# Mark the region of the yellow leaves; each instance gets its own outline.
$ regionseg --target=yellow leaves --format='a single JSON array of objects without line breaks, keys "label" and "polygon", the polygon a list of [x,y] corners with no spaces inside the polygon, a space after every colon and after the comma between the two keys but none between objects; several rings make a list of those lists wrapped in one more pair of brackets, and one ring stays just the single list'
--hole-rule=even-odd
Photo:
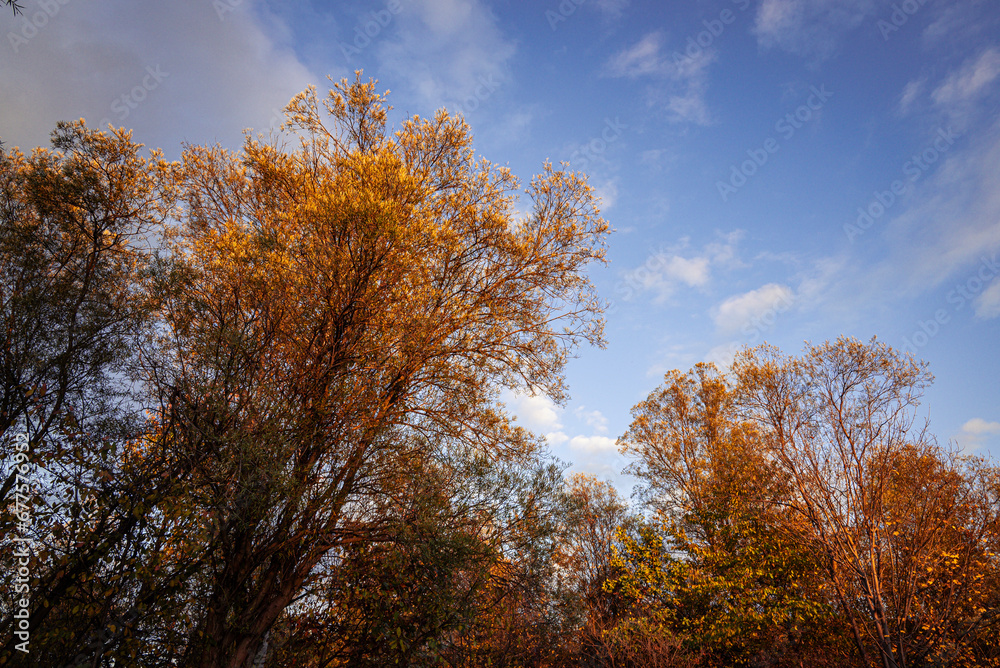
[{"label": "yellow leaves", "polygon": [[[606,228],[583,178],[549,170],[537,182],[535,215],[521,225],[510,224],[517,182],[508,169],[475,159],[467,126],[442,114],[433,121],[412,120],[393,135],[386,134],[384,97],[359,80],[339,83],[321,105],[313,88],[291,101],[289,125],[302,131],[299,146],[289,150],[248,138],[242,153],[197,147],[188,150],[169,184],[179,224],[171,237],[171,269],[178,278],[161,300],[160,318],[172,332],[160,370],[170,397],[171,452],[200,462],[190,484],[205,492],[191,507],[172,506],[163,511],[180,545],[227,530],[233,516],[251,518],[245,544],[253,559],[293,545],[312,551],[320,536],[340,535],[340,511],[382,496],[382,487],[402,477],[440,441],[498,458],[532,451],[535,443],[494,407],[498,386],[530,386],[558,396],[567,352],[583,340],[600,341],[601,308],[583,271],[589,261],[603,258]],[[249,601],[272,584],[253,579],[239,585]],[[665,575],[651,566],[642,576],[654,582]],[[273,522],[276,507],[288,513],[289,521]],[[494,579],[507,577],[508,566],[496,564]],[[357,503],[354,483],[372,495]],[[517,520],[530,525],[530,512]]]}]

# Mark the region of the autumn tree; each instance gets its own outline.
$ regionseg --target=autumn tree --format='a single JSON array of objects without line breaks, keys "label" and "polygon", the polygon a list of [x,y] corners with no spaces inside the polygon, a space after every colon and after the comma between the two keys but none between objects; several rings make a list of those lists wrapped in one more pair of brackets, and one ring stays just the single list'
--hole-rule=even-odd
[{"label": "autumn tree", "polygon": [[790,483],[785,503],[803,520],[804,536],[821,550],[828,576],[865,665],[876,662],[888,668],[935,664],[975,665],[977,639],[996,635],[997,538],[1000,520],[995,491],[995,468],[938,447],[924,427],[917,426],[915,409],[922,391],[932,379],[925,366],[872,339],[868,344],[842,337],[835,342],[810,347],[801,357],[788,357],[767,346],[742,352],[734,363],[742,416],[759,425],[771,457]]},{"label": "autumn tree", "polygon": [[[27,437],[30,459],[28,481],[17,486],[19,501],[26,499],[28,521],[17,532],[31,541],[31,661],[40,666],[66,663],[114,618],[110,582],[135,566],[125,557],[135,546],[140,516],[136,511],[160,474],[147,469],[136,477],[121,474],[121,449],[145,430],[142,418],[134,413],[138,398],[130,385],[130,369],[135,365],[136,343],[148,319],[142,277],[149,260],[149,234],[162,220],[155,187],[162,163],[155,152],[147,159],[125,131],[103,133],[86,130],[82,122],[59,124],[53,136],[54,150],[38,149],[27,157],[16,149],[0,153],[0,316],[4,328],[0,365],[0,433],[4,511],[0,528],[5,575],[13,573],[10,505],[15,476],[10,465],[15,435]],[[15,657],[10,601],[5,597],[0,622],[4,644],[0,665]]]},{"label": "autumn tree", "polygon": [[[379,531],[334,549],[319,565],[320,576],[308,586],[304,598],[287,610],[269,637],[268,665],[282,666],[373,665],[496,665],[501,656],[510,661],[552,652],[559,643],[557,635],[547,624],[545,605],[532,609],[522,607],[527,598],[548,589],[559,497],[562,485],[561,471],[541,450],[515,460],[499,460],[462,451],[442,453],[404,473],[409,477],[387,501]],[[521,614],[510,620],[505,611],[518,607]]]},{"label": "autumn tree", "polygon": [[239,154],[209,147],[189,147],[170,184],[176,203],[169,251],[157,287],[158,338],[145,371],[174,456],[185,463],[190,530],[204,539],[203,566],[189,581],[190,642],[180,663],[189,666],[242,666],[258,655],[269,629],[300,593],[326,555],[381,528],[378,499],[392,493],[397,471],[425,458],[427,444],[443,438],[497,458],[515,456],[531,448],[527,434],[511,425],[499,401],[500,388],[531,388],[560,400],[565,394],[560,368],[578,342],[601,343],[600,306],[583,271],[588,263],[602,260],[605,224],[582,177],[546,166],[527,188],[533,212],[521,218],[513,212],[519,181],[507,170],[475,158],[467,126],[442,111],[432,120],[413,118],[389,135],[384,97],[359,79],[337,83],[322,102],[312,88],[291,101],[288,124],[302,142],[290,150],[249,137]]},{"label": "autumn tree", "polygon": [[819,565],[808,542],[803,542],[783,504],[787,483],[781,471],[771,461],[757,425],[740,417],[735,387],[711,365],[701,363],[685,375],[675,370],[666,375],[664,383],[633,409],[633,423],[619,441],[623,452],[634,460],[627,471],[644,481],[643,494],[654,515],[637,535],[622,534],[614,578],[606,585],[633,610],[633,619],[620,626],[615,635],[622,652],[626,646],[621,639],[633,635],[647,644],[656,628],[663,628],[661,643],[674,652],[670,639],[681,640],[691,651],[706,650],[704,660],[729,665],[795,665],[803,659],[814,665],[837,661],[838,652],[823,629],[828,625],[833,613],[823,596]]},{"label": "autumn tree", "polygon": [[604,590],[604,584],[612,574],[612,566],[619,529],[631,530],[639,522],[636,513],[610,482],[598,480],[595,476],[578,473],[567,478],[562,494],[559,517],[560,533],[555,559],[557,569],[556,576],[564,612],[566,656],[573,657],[575,665],[587,665],[600,660],[604,645],[602,635],[605,629],[613,625],[616,614],[615,599]]},{"label": "autumn tree", "polygon": [[[53,135],[54,151],[38,150],[26,158],[20,151],[0,152],[0,311],[4,335],[0,361],[0,432],[6,461],[8,442],[14,432],[27,434],[34,448],[53,432],[108,418],[115,408],[114,400],[123,396],[111,377],[119,372],[144,315],[139,274],[147,258],[143,235],[156,224],[154,157],[151,165],[126,133],[107,134],[88,132],[81,123],[60,124]],[[4,476],[0,498],[6,498],[13,479]]]},{"label": "autumn tree", "polygon": [[586,596],[600,589],[601,582],[608,576],[617,532],[622,527],[629,528],[637,521],[628,504],[619,494],[611,483],[599,480],[595,475],[577,473],[568,477],[562,495],[562,504],[560,519],[563,534],[560,541],[559,562],[566,575],[566,586]]}]

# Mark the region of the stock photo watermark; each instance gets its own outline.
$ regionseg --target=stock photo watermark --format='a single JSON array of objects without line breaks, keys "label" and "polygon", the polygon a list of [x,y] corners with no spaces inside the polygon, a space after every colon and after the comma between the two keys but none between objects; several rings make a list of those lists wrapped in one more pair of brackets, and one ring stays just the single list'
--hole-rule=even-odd
[{"label": "stock photo watermark", "polygon": [[500,83],[496,81],[493,74],[481,75],[477,78],[477,85],[470,94],[464,97],[455,108],[456,112],[461,113],[463,116],[475,111],[500,87]]},{"label": "stock photo watermark", "polygon": [[8,40],[15,54],[32,39],[54,18],[58,15],[62,7],[68,4],[71,0],[38,0],[39,11],[32,12],[30,16],[26,13],[22,13],[22,25],[18,32],[8,32]]},{"label": "stock photo watermark", "polygon": [[[1000,273],[1000,264],[995,253],[991,258],[982,257],[977,271],[967,278],[964,282],[958,283],[946,294],[946,303],[953,305],[952,312],[957,312],[964,308],[966,304],[978,297]],[[918,350],[926,346],[941,331],[942,327],[951,321],[951,315],[947,309],[942,308],[935,310],[932,317],[926,320],[918,320],[916,329],[907,337],[903,338],[903,350],[916,354]]]},{"label": "stock photo watermark", "polygon": [[[672,58],[675,65],[680,66],[694,61],[702,56],[705,49],[709,48],[725,31],[726,26],[733,24],[737,17],[733,10],[727,8],[720,11],[718,17],[714,19],[706,19],[701,22],[705,29],[688,37],[683,52],[673,51]],[[750,0],[731,0],[740,11],[744,11],[750,7]]]},{"label": "stock photo watermark", "polygon": [[[633,270],[626,272],[622,279],[615,284],[615,293],[620,296],[622,301],[631,301],[635,295],[648,286],[652,278],[664,270],[670,260],[675,255],[667,249],[662,247],[648,256],[643,264]],[[617,311],[617,301],[612,308]]]},{"label": "stock photo watermark", "polygon": [[241,6],[244,2],[244,0],[213,0],[212,4],[217,14],[220,21],[224,21],[227,14],[235,12],[237,8]]},{"label": "stock photo watermark", "polygon": [[918,10],[926,4],[930,0],[903,0],[902,2],[891,4],[892,11],[888,19],[878,19],[877,26],[883,37],[884,41],[888,41],[891,34],[900,30]]},{"label": "stock photo watermark", "polygon": [[857,217],[854,223],[847,223],[842,227],[850,243],[854,243],[857,237],[862,235],[870,228],[905,194],[912,184],[919,180],[954,144],[961,135],[950,128],[939,129],[930,144],[903,164],[901,170],[906,179],[897,179],[892,182],[887,190],[882,191],[876,190],[873,194],[873,198],[868,205],[857,209]]},{"label": "stock photo watermark", "polygon": [[16,572],[13,584],[14,622],[14,634],[19,642],[15,644],[16,650],[25,653],[29,652],[30,632],[30,590],[31,540],[30,536],[31,520],[31,488],[29,454],[29,440],[26,434],[18,434],[15,438],[15,452],[12,459],[15,477],[14,492],[14,516],[17,521],[17,535],[13,538],[14,546],[13,556],[16,560]]},{"label": "stock photo watermark", "polygon": [[[723,202],[727,202],[730,196],[738,192],[781,148],[780,142],[775,137],[768,137],[759,148],[747,149],[748,158],[740,163],[731,165],[730,175],[728,181],[718,180],[716,186]],[[816,114],[834,94],[822,84],[819,88],[811,85],[810,93],[805,102],[793,111],[778,119],[773,127],[784,141],[789,141],[803,126],[814,118]]]},{"label": "stock photo watermark", "polygon": [[587,0],[561,0],[555,10],[550,9],[545,11],[544,15],[549,24],[552,31],[556,30],[558,24],[565,21],[576,12],[576,10]]},{"label": "stock photo watermark", "polygon": [[594,161],[601,157],[611,145],[615,143],[629,126],[621,122],[618,116],[613,119],[605,118],[605,126],[599,134],[573,152],[568,159],[574,170],[583,171]]},{"label": "stock photo watermark", "polygon": [[[141,80],[127,92],[115,98],[110,107],[118,122],[123,122],[128,118],[132,111],[138,108],[147,98],[150,93],[158,88],[164,79],[170,74],[162,71],[160,65],[154,66],[147,66],[145,70],[146,74]],[[100,122],[99,127],[105,127],[113,122],[110,117],[105,117]]]},{"label": "stock photo watermark", "polygon": [[340,43],[342,53],[349,62],[356,56],[361,54],[382,32],[392,21],[394,16],[402,12],[403,8],[401,0],[388,0],[384,9],[369,12],[355,25],[353,39],[350,44]]}]

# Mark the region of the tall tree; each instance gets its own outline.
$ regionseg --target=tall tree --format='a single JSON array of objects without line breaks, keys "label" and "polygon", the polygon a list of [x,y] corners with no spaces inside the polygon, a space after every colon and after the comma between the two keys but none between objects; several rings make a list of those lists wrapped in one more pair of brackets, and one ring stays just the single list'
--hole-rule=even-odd
[{"label": "tall tree", "polygon": [[887,668],[968,661],[982,637],[996,637],[997,591],[986,583],[996,582],[1000,506],[996,504],[995,469],[938,447],[923,428],[915,428],[917,399],[932,378],[924,366],[873,340],[867,344],[844,337],[835,342],[810,347],[801,358],[789,358],[766,346],[742,352],[734,363],[744,415],[761,426],[774,461],[789,479],[791,491],[785,502],[804,520],[811,540],[823,551],[827,572],[866,664],[876,661]]},{"label": "tall tree", "polygon": [[[0,432],[6,460],[8,441],[15,432],[28,435],[34,448],[67,420],[80,424],[108,417],[122,388],[115,382],[145,315],[139,275],[148,258],[143,235],[159,222],[154,174],[159,157],[143,158],[127,133],[91,133],[80,123],[60,124],[53,135],[54,151],[38,150],[28,157],[16,150],[0,153],[0,326],[4,327],[0,357]],[[0,498],[5,498],[13,482],[5,475]]]},{"label": "tall tree", "polygon": [[[120,448],[144,428],[137,418],[128,373],[148,312],[143,296],[142,275],[149,259],[146,234],[163,220],[157,202],[157,174],[162,165],[157,153],[145,159],[126,132],[104,133],[89,131],[80,123],[60,123],[53,135],[54,150],[38,149],[27,157],[17,150],[0,153],[0,322],[4,328],[0,361],[0,438],[4,511],[0,528],[5,572],[14,574],[14,563],[7,563],[14,538],[32,539],[31,661],[50,666],[60,651],[76,653],[100,613],[88,617],[88,611],[108,600],[102,562],[117,561],[116,571],[127,568],[119,556],[138,522],[134,509],[151,483],[148,475],[140,483],[118,474]],[[16,437],[26,437],[31,462],[20,484],[10,463]],[[0,664],[15,656],[12,610],[5,599],[0,620],[5,645]],[[9,503],[27,498],[27,511],[15,537]],[[84,605],[66,603],[76,593],[95,596]],[[60,610],[81,613],[61,616]]]},{"label": "tall tree", "polygon": [[148,368],[175,456],[190,463],[189,496],[204,535],[206,567],[192,580],[191,641],[182,663],[188,666],[243,666],[256,655],[269,629],[307,583],[325,555],[377,524],[377,498],[396,470],[422,458],[421,446],[439,436],[502,458],[527,450],[528,436],[510,424],[498,401],[500,387],[530,387],[558,399],[563,396],[562,364],[578,342],[601,343],[600,308],[583,268],[603,258],[606,223],[598,216],[591,190],[580,176],[546,167],[528,188],[534,213],[519,219],[512,208],[519,182],[507,170],[475,159],[466,125],[442,112],[432,120],[409,119],[395,135],[387,134],[385,98],[359,79],[337,83],[322,104],[312,88],[291,101],[289,125],[302,137],[299,149],[286,151],[250,138],[239,155],[206,146],[189,148],[174,176],[178,221],[159,296],[159,355]]},{"label": "tall tree", "polygon": [[605,591],[604,584],[613,574],[613,562],[620,529],[632,530],[639,519],[612,484],[598,480],[595,476],[577,473],[566,479],[560,510],[560,536],[556,553],[557,580],[564,617],[562,623],[566,629],[564,644],[567,657],[574,657],[576,665],[587,665],[600,660],[604,644],[602,636],[605,630],[614,625],[617,612],[614,598]]},{"label": "tall tree", "polygon": [[[804,659],[814,666],[843,660],[824,628],[829,627],[833,614],[822,592],[820,565],[796,528],[796,518],[785,510],[786,481],[770,458],[759,426],[740,417],[736,388],[712,365],[700,364],[685,375],[675,370],[666,375],[664,383],[633,409],[634,421],[619,441],[624,453],[635,459],[628,470],[645,482],[642,492],[654,511],[654,519],[636,535],[623,534],[616,576],[607,586],[641,615],[669,628],[693,650],[707,651],[709,659],[728,665],[795,665]],[[645,627],[631,623],[617,637],[627,638]],[[636,637],[649,640],[648,629]]]}]

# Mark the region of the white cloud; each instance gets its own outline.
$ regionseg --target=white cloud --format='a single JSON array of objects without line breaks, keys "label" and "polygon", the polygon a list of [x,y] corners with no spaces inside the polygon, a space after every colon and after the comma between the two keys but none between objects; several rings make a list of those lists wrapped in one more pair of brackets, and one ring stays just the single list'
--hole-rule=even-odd
[{"label": "white cloud", "polygon": [[599,201],[600,211],[605,212],[611,209],[617,201],[619,193],[617,179],[608,179],[595,184],[595,194]]},{"label": "white cloud", "polygon": [[978,417],[969,420],[963,424],[959,433],[955,438],[961,448],[965,451],[971,453],[983,447],[993,437],[1000,435],[1000,422],[992,421],[987,421]]},{"label": "white cloud", "polygon": [[716,325],[724,332],[731,333],[739,330],[758,321],[766,320],[771,313],[777,314],[790,308],[794,300],[794,294],[788,286],[771,283],[745,293],[728,298],[717,308],[714,317]]},{"label": "white cloud", "polygon": [[876,14],[881,6],[889,6],[890,2],[883,0],[762,0],[759,4],[753,30],[761,46],[767,48],[778,48],[800,55],[821,59],[831,56],[836,50],[838,40],[841,34],[856,27]]},{"label": "white cloud", "polygon": [[423,110],[425,115],[442,106],[468,114],[487,105],[487,100],[500,93],[509,80],[507,63],[516,53],[515,43],[505,38],[490,7],[480,0],[409,0],[404,4],[405,10],[398,15],[396,32],[380,40],[376,46],[380,69],[399,81],[405,82],[406,92],[431,109]]},{"label": "white cloud", "polygon": [[610,59],[607,65],[607,70],[611,76],[634,78],[651,75],[664,75],[670,72],[669,62],[661,53],[663,37],[661,32],[654,32],[646,35],[635,45],[620,52]]},{"label": "white cloud", "polygon": [[948,76],[946,80],[933,91],[932,98],[938,105],[954,112],[964,110],[965,106],[974,101],[1000,76],[1000,52],[992,47],[982,52],[978,57],[968,59],[959,69]]},{"label": "white cloud", "polygon": [[801,28],[803,20],[803,3],[797,0],[763,0],[759,6],[755,24],[755,30],[761,40],[768,46],[778,42],[782,36]]},{"label": "white cloud", "polygon": [[997,318],[1000,314],[1000,280],[994,280],[985,291],[978,296],[974,302],[976,315],[981,318],[986,319]]},{"label": "white cloud", "polygon": [[534,433],[543,435],[550,445],[557,446],[564,444],[570,439],[564,432],[561,417],[564,409],[547,396],[540,394],[533,395],[507,392],[504,396],[504,401],[511,407],[519,422],[526,428]]},{"label": "white cloud", "polygon": [[529,430],[540,432],[547,432],[562,429],[559,417],[562,410],[553,400],[542,394],[530,395],[526,394],[508,395],[507,400],[512,406],[515,413]]},{"label": "white cloud", "polygon": [[707,87],[704,77],[690,80],[686,90],[681,95],[670,95],[665,103],[665,107],[668,112],[668,117],[677,122],[689,122],[701,125],[709,125],[712,119],[704,98]]},{"label": "white cloud", "polygon": [[729,268],[740,268],[746,266],[737,257],[737,247],[739,243],[743,238],[745,233],[741,230],[735,230],[720,236],[719,240],[709,243],[705,248],[705,252],[713,264]]},{"label": "white cloud", "polygon": [[679,283],[692,287],[703,286],[708,282],[710,274],[709,267],[711,262],[705,257],[684,258],[686,257],[660,252],[649,257],[644,265],[627,273],[624,281],[641,289],[656,292],[656,301],[661,302],[673,295]]},{"label": "white cloud", "polygon": [[544,435],[549,444],[553,446],[561,446],[566,445],[572,449],[581,450],[590,453],[606,450],[615,441],[606,436],[608,429],[608,419],[598,410],[587,410],[585,406],[579,406],[573,410],[573,415],[595,433],[591,435],[568,435],[562,419],[565,409],[544,395],[515,394],[509,392],[503,397],[522,425],[533,432]]},{"label": "white cloud", "polygon": [[564,432],[560,431],[546,433],[544,436],[550,445],[557,446],[564,444],[570,439]]},{"label": "white cloud", "polygon": [[721,237],[718,241],[707,244],[700,253],[691,253],[688,248],[689,240],[685,237],[676,245],[662,249],[650,255],[642,265],[624,274],[623,285],[636,292],[651,291],[655,293],[655,301],[659,303],[671,297],[679,286],[704,287],[710,282],[712,267],[719,267],[727,269],[743,266],[737,256],[736,248],[743,235],[742,231],[737,230]]},{"label": "white cloud", "polygon": [[666,277],[678,280],[690,286],[701,286],[707,284],[709,277],[709,267],[710,261],[707,257],[686,258],[676,256],[666,259],[663,270]]},{"label": "white cloud", "polygon": [[591,436],[575,436],[569,440],[568,444],[571,449],[591,454],[617,453],[618,449],[616,443],[616,439],[600,435],[593,435]]},{"label": "white cloud", "polygon": [[577,417],[599,434],[606,434],[608,430],[608,422],[606,417],[598,410],[587,411],[584,406],[580,406],[574,412]]},{"label": "white cloud", "polygon": [[900,95],[899,110],[901,114],[906,115],[909,111],[923,90],[926,80],[922,79],[908,82]]},{"label": "white cloud", "polygon": [[981,418],[973,418],[965,423],[962,427],[963,432],[977,436],[988,434],[1000,434],[1000,422],[989,422]]},{"label": "white cloud", "polygon": [[650,104],[664,109],[671,122],[688,122],[707,126],[712,120],[704,99],[707,88],[708,67],[715,59],[715,53],[709,49],[702,50],[694,57],[676,52],[666,53],[663,33],[657,31],[646,34],[634,46],[624,49],[612,57],[605,66],[605,71],[608,76],[635,79],[652,77],[660,81],[648,91]]},{"label": "white cloud", "polygon": [[322,79],[305,68],[284,41],[287,31],[277,19],[260,20],[257,3],[248,1],[220,16],[210,1],[180,0],[176,2],[144,3],[110,0],[104,3],[58,3],[58,10],[29,42],[0,50],[0,90],[4,90],[0,121],[6,142],[27,148],[48,143],[48,137],[56,122],[84,117],[93,128],[103,119],[134,129],[136,140],[151,146],[162,146],[170,157],[178,154],[182,140],[194,143],[219,142],[232,147],[242,145],[242,129],[249,127],[265,130],[271,121],[281,122],[280,112],[293,95]]}]

